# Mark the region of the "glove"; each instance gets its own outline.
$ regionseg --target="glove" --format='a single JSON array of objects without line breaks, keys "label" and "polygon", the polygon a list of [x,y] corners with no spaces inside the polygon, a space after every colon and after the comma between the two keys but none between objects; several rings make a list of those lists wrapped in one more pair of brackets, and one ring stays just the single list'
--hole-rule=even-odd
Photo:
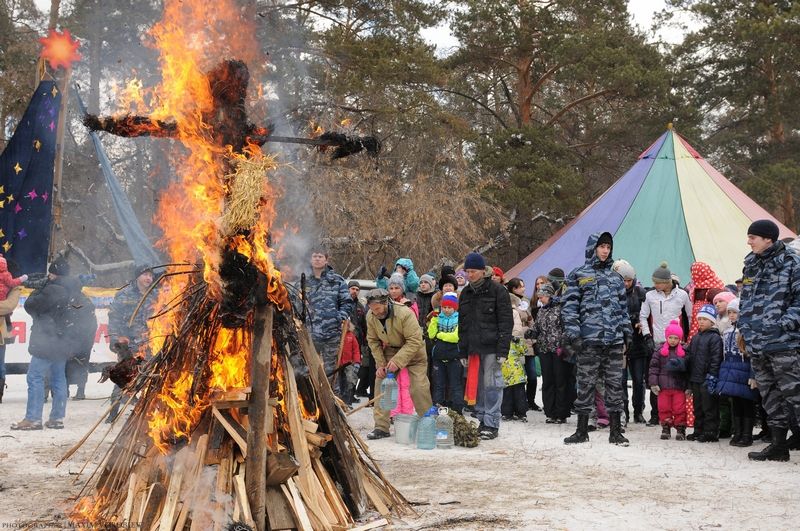
[{"label": "glove", "polygon": [[535,339],[534,332],[534,330],[533,329],[529,329],[525,331],[524,336],[525,339]]},{"label": "glove", "polygon": [[644,336],[644,337],[648,350],[651,353],[655,351],[655,344],[652,335],[648,334]]},{"label": "glove", "polygon": [[650,387],[650,389],[653,394],[657,396],[660,392],[660,386],[656,385],[654,385]]},{"label": "glove", "polygon": [[353,366],[356,369],[354,370],[359,370],[361,366],[361,364],[359,363],[354,363]]},{"label": "glove", "polygon": [[378,278],[389,278],[388,272],[386,266],[382,265],[378,273]]},{"label": "glove", "polygon": [[462,358],[459,360],[461,364],[464,368],[466,368],[468,364],[468,360],[466,358]]},{"label": "glove", "polygon": [[503,364],[506,361],[507,357],[508,356],[503,356],[497,355],[499,356],[496,356],[497,361],[499,364]]},{"label": "glove", "polygon": [[27,281],[29,277],[28,276],[27,274],[24,274],[19,277],[21,282],[23,282]]},{"label": "glove", "polygon": [[717,394],[716,389],[718,378],[710,374],[707,374],[705,380],[705,386],[710,394]]}]

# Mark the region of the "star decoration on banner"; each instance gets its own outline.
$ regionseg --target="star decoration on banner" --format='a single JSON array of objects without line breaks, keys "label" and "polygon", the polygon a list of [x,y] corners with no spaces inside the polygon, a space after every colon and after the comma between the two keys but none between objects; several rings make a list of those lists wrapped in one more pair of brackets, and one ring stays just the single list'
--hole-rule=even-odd
[{"label": "star decoration on banner", "polygon": [[27,237],[27,233],[24,228],[17,232],[17,234],[20,239],[25,239],[23,238]]},{"label": "star decoration on banner", "polygon": [[41,143],[39,139],[35,139],[33,144],[34,148],[37,152],[39,152],[41,147]]},{"label": "star decoration on banner", "polygon": [[19,174],[23,169],[20,165],[18,161],[15,166],[13,168],[16,174]]},{"label": "star decoration on banner", "polygon": [[51,29],[48,36],[39,39],[39,42],[44,46],[40,56],[49,62],[51,68],[56,69],[60,67],[67,69],[71,68],[72,63],[82,58],[77,51],[79,44],[76,40],[74,40],[68,30],[64,30],[63,33]]},{"label": "star decoration on banner", "polygon": [[1,194],[5,193],[4,188],[4,186],[2,185],[0,185],[0,194]]},{"label": "star decoration on banner", "polygon": [[48,127],[49,127],[50,130],[53,131],[55,130],[55,122],[53,121],[51,121]]},{"label": "star decoration on banner", "polygon": [[47,192],[45,191],[40,197],[42,198],[44,202],[47,202],[49,196]]},{"label": "star decoration on banner", "polygon": [[22,209],[18,202],[16,204],[14,210],[14,212],[18,214]]},{"label": "star decoration on banner", "polygon": [[[4,208],[5,200],[0,200],[0,209]],[[1,235],[0,237],[2,237]]]},{"label": "star decoration on banner", "polygon": [[38,195],[35,190],[36,189],[32,189],[27,195],[26,193],[26,197],[28,197],[32,200],[39,196]]},{"label": "star decoration on banner", "polygon": [[7,254],[8,252],[12,246],[13,245],[8,242],[7,242],[3,244],[2,247]]},{"label": "star decoration on banner", "polygon": [[14,201],[14,196],[11,194],[9,194],[6,198],[6,202],[7,200],[9,204]]},{"label": "star decoration on banner", "polygon": [[58,90],[56,86],[53,86],[51,93],[54,99],[57,96],[58,92]]},{"label": "star decoration on banner", "polygon": [[0,238],[4,238],[5,236],[4,230],[0,229]]}]

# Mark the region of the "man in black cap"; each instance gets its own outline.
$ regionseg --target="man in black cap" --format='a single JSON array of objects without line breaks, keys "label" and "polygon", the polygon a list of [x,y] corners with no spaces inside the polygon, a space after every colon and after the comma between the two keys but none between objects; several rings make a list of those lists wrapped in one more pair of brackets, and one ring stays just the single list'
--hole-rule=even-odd
[{"label": "man in black cap", "polygon": [[[112,351],[117,355],[119,362],[134,356],[149,358],[151,354],[149,347],[149,330],[146,322],[152,314],[156,298],[155,290],[150,291],[147,298],[134,317],[134,313],[142,298],[154,281],[154,275],[152,269],[146,265],[138,265],[135,270],[132,281],[127,285],[117,292],[109,308],[109,317],[108,332]],[[115,385],[111,398],[113,407],[106,421],[110,423],[116,419],[119,410],[121,390]]]},{"label": "man in black cap", "polygon": [[789,461],[789,450],[786,438],[791,417],[800,418],[800,256],[787,248],[779,238],[779,227],[772,220],[757,220],[749,227],[747,239],[752,251],[744,260],[738,327],[751,358],[751,364],[772,435],[772,443],[760,452],[749,452],[748,457],[753,461]]}]

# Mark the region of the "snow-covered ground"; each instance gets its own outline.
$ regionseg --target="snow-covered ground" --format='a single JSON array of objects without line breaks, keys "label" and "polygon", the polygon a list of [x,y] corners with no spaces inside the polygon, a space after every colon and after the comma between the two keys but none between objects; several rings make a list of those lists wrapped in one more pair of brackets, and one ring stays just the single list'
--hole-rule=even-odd
[{"label": "snow-covered ground", "polygon": [[[659,440],[660,428],[630,425],[626,434],[632,446],[625,448],[608,445],[606,429],[591,434],[591,443],[566,447],[561,440],[575,430],[574,419],[564,425],[546,425],[542,413],[528,412],[529,423],[503,423],[498,440],[483,442],[476,448],[426,451],[395,444],[392,438],[371,442],[371,450],[389,479],[414,505],[420,517],[393,521],[393,529],[709,529],[796,529],[800,516],[800,453],[793,453],[790,463],[749,463],[744,449],[730,447],[727,440],[712,444]],[[0,529],[39,519],[52,522],[46,529],[67,525],[62,513],[71,505],[67,498],[77,495],[83,482],[77,475],[102,437],[97,434],[71,460],[56,468],[57,461],[93,425],[101,411],[107,408],[111,384],[90,384],[87,389],[88,401],[69,401],[65,429],[22,433],[9,430],[10,424],[24,418],[26,391],[24,376],[10,376],[4,402],[0,406]],[[364,434],[372,428],[371,409],[364,409],[351,417],[354,427]],[[45,419],[50,406],[45,404]]]}]

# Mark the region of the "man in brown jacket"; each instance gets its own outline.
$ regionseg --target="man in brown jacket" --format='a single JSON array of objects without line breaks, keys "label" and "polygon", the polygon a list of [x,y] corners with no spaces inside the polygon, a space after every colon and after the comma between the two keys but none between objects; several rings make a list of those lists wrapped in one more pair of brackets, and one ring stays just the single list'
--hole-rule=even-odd
[{"label": "man in brown jacket", "polygon": [[[427,374],[427,357],[421,329],[414,313],[406,305],[391,303],[387,290],[375,289],[370,292],[367,298],[369,309],[367,316],[367,340],[376,364],[376,379],[375,383],[376,395],[380,392],[382,382],[388,372],[397,372],[404,367],[408,370],[411,396],[417,414],[423,416],[432,406],[429,381]],[[389,437],[389,420],[390,412],[379,407],[379,400],[374,407],[374,417],[375,429],[366,437],[373,439]]]}]

